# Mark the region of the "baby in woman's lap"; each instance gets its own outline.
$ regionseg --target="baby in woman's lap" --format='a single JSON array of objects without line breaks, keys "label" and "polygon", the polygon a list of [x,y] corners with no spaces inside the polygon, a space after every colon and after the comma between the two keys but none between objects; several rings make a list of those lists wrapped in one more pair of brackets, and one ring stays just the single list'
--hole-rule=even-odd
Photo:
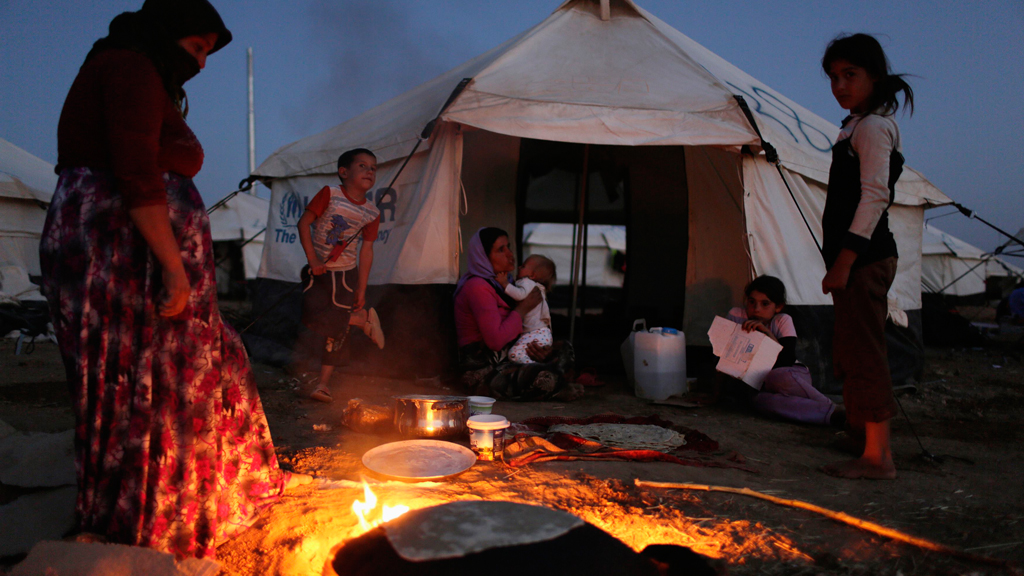
[{"label": "baby in woman's lap", "polygon": [[539,255],[531,255],[524,260],[523,264],[519,267],[515,283],[509,283],[505,288],[506,294],[518,301],[524,300],[534,288],[539,288],[544,298],[540,304],[527,313],[523,319],[523,332],[510,350],[509,356],[515,363],[527,364],[535,362],[527,352],[528,345],[534,342],[545,348],[552,346],[551,318],[546,296],[553,286],[556,278],[556,269],[554,263],[549,258]]}]

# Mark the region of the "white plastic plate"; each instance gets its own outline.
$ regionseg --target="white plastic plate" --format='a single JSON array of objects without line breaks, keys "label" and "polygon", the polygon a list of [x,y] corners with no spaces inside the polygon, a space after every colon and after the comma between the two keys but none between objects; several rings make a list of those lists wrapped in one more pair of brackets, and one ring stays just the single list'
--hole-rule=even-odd
[{"label": "white plastic plate", "polygon": [[476,464],[477,457],[470,449],[454,443],[445,441],[421,439],[388,443],[369,450],[362,457],[363,464],[369,469],[377,473],[395,478],[407,480],[431,480],[459,474]]}]

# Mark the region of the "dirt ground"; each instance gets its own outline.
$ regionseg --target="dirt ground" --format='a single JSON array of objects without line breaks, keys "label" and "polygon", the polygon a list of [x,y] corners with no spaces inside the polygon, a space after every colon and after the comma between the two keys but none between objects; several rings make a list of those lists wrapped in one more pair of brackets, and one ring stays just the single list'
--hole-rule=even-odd
[{"label": "dirt ground", "polygon": [[[335,402],[329,406],[298,397],[286,374],[274,367],[254,365],[262,398],[282,464],[319,478],[312,486],[292,492],[262,515],[256,526],[218,550],[225,574],[318,574],[335,546],[360,531],[350,507],[363,493],[359,480],[367,478],[382,501],[419,507],[459,499],[501,499],[545,505],[574,513],[639,549],[654,543],[679,543],[714,558],[728,574],[903,574],[1003,574],[1010,570],[902,545],[808,512],[737,495],[635,487],[634,479],[745,487],[783,498],[802,500],[976,554],[1024,565],[1024,369],[1020,339],[977,349],[928,349],[925,373],[916,391],[904,391],[899,397],[926,449],[942,458],[941,464],[925,459],[905,417],[894,419],[892,440],[899,477],[891,482],[832,479],[818,471],[820,465],[845,457],[831,446],[836,430],[771,420],[727,406],[684,408],[652,405],[636,398],[622,381],[611,381],[574,403],[496,403],[494,411],[514,420],[551,415],[582,417],[611,412],[627,416],[657,415],[681,425],[700,430],[719,442],[722,452],[738,452],[756,472],[661,463],[605,462],[547,462],[514,469],[499,463],[479,463],[464,474],[441,482],[416,485],[382,481],[364,468],[359,460],[367,449],[399,438],[355,433],[340,425],[341,413],[349,397],[384,403],[393,395],[448,393],[435,380],[407,381],[338,374],[333,383]],[[0,342],[0,419],[23,431],[62,431],[74,425],[56,346],[40,342],[32,355],[14,356],[12,340]]]}]

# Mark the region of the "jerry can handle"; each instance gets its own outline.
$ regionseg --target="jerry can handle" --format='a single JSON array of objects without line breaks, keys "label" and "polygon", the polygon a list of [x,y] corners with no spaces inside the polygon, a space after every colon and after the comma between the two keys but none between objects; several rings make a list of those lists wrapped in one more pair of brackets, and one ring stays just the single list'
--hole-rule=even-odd
[{"label": "jerry can handle", "polygon": [[642,331],[647,332],[646,319],[643,318],[635,320],[633,324],[632,331],[638,331],[637,325],[642,325]]}]

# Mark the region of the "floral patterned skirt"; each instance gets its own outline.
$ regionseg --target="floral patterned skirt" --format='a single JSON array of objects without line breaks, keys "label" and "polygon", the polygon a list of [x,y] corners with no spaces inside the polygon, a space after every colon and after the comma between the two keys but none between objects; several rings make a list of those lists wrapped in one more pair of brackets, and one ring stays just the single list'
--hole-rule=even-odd
[{"label": "floral patterned skirt", "polygon": [[184,557],[213,558],[217,544],[247,527],[260,507],[278,498],[289,476],[280,469],[249,362],[238,334],[222,321],[216,299],[212,242],[204,204],[190,178],[165,174],[171,224],[179,245],[192,291],[183,314],[170,319],[158,315],[162,269],[131,220],[120,195],[113,191],[110,174],[85,168],[63,170],[48,213],[40,248],[43,283],[72,394],[76,423],[75,446],[79,490],[76,511],[80,530],[103,535],[113,542],[144,546]]}]

